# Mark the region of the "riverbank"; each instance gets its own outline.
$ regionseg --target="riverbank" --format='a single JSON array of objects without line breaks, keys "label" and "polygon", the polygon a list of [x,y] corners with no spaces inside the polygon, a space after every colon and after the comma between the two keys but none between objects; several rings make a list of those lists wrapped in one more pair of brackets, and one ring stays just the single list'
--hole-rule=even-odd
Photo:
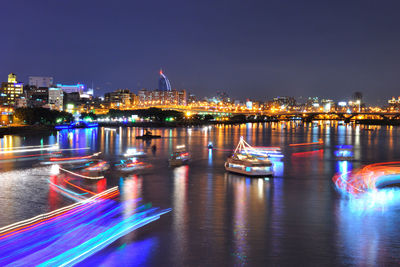
[{"label": "riverbank", "polygon": [[131,123],[115,122],[99,123],[99,127],[140,127],[149,128],[153,127],[162,128],[170,128],[183,127],[198,126],[219,125],[223,124],[224,125],[233,125],[251,123],[259,123],[274,122],[278,122],[278,120],[251,120],[246,121],[198,121],[192,122],[194,121],[182,122],[137,122]]}]

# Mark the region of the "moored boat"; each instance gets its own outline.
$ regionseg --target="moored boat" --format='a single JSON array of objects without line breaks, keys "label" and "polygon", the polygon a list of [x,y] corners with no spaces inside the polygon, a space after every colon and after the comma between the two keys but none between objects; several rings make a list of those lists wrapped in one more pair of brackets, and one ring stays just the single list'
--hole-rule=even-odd
[{"label": "moored boat", "polygon": [[141,136],[136,136],[136,139],[142,139],[146,140],[160,138],[162,137],[159,135],[153,135],[151,131],[147,130],[145,130],[145,134]]}]

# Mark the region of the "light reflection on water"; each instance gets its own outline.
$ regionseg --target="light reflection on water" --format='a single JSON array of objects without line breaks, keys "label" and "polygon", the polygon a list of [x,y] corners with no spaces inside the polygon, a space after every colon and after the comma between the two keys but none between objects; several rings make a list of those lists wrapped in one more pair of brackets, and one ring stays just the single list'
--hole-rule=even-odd
[{"label": "light reflection on water", "polygon": [[[92,183],[74,178],[73,183],[96,193],[119,184],[122,200],[142,198],[145,203],[150,202],[155,206],[174,209],[171,213],[158,221],[122,238],[117,242],[83,263],[107,266],[120,263],[159,266],[196,265],[266,265],[312,265],[317,262],[321,265],[388,265],[400,262],[400,234],[397,228],[400,211],[399,191],[395,189],[385,189],[375,196],[367,196],[363,199],[343,198],[334,188],[331,178],[337,172],[346,172],[366,164],[400,159],[399,128],[378,127],[373,131],[366,131],[364,126],[340,125],[336,122],[299,125],[292,122],[283,123],[234,125],[166,129],[162,128],[152,129],[153,133],[164,137],[147,143],[134,138],[143,131],[138,128],[118,128],[114,132],[103,128],[62,131],[57,136],[29,137],[5,136],[0,142],[1,148],[28,145],[53,144],[58,141],[62,149],[90,147],[89,151],[75,151],[70,154],[86,154],[100,150],[106,159],[112,161],[132,146],[148,152],[147,160],[155,166],[153,173],[122,178],[118,175],[110,175],[104,180]],[[72,202],[50,187],[47,178],[71,189],[59,176],[51,175],[51,167],[32,167],[33,161],[8,161],[1,165],[0,185],[2,213],[0,217],[0,224],[4,225],[64,206]],[[224,172],[223,163],[237,143],[242,134],[254,146],[281,146],[285,158],[274,162],[275,178],[266,179],[252,179]],[[186,144],[194,159],[190,165],[171,170],[167,165],[168,156],[177,144]],[[353,161],[337,161],[333,155],[337,145],[354,145],[354,157]],[[292,148],[287,145],[293,143],[317,142],[321,138],[325,144],[318,146]],[[135,201],[123,207],[126,217],[135,207]],[[387,203],[383,208],[368,208],[383,202]],[[209,141],[213,142],[215,150],[206,149]],[[158,148],[154,156],[150,147],[155,144]]]}]

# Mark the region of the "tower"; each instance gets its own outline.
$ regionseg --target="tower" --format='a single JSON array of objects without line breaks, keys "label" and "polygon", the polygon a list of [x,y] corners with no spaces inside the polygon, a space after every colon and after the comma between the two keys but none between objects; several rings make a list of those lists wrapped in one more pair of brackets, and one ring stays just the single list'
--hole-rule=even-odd
[{"label": "tower", "polygon": [[168,79],[165,75],[161,69],[160,71],[160,75],[158,89],[161,91],[171,91],[171,87],[170,83]]}]

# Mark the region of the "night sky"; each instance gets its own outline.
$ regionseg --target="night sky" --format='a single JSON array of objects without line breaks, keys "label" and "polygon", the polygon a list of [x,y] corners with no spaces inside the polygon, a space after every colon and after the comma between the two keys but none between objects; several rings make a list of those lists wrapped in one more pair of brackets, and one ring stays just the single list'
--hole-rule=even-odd
[{"label": "night sky", "polygon": [[53,76],[57,82],[66,83],[81,82],[95,85],[97,95],[120,88],[128,88],[136,91],[141,88],[155,89],[158,83],[158,72],[161,67],[170,80],[173,88],[186,90],[200,96],[214,95],[217,90],[225,91],[234,98],[263,100],[279,95],[308,96],[321,96],[338,100],[348,98],[356,91],[361,91],[368,102],[375,103],[380,99],[382,103],[391,97],[400,95],[400,1],[338,1],[232,0],[228,1],[208,0],[165,0],[161,1],[149,0],[136,1],[132,0],[3,0],[1,7],[0,26],[2,35],[0,46],[0,80],[5,81],[9,72],[16,72],[20,81],[27,82],[29,76]]}]

